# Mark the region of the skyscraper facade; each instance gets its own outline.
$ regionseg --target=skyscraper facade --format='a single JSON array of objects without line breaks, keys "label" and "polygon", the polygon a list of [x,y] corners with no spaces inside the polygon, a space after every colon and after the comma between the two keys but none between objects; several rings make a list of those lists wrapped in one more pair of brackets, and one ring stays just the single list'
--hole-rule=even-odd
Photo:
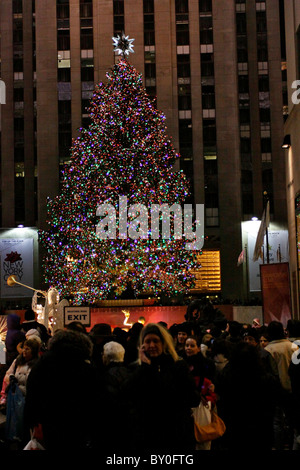
[{"label": "skyscraper facade", "polygon": [[[88,125],[89,117],[87,109],[96,83],[106,80],[106,73],[119,58],[113,50],[112,38],[123,32],[134,40],[134,52],[128,59],[142,75],[146,89],[166,118],[168,133],[180,155],[179,165],[191,182],[193,204],[205,204],[205,253],[217,253],[220,266],[220,286],[214,290],[226,298],[242,298],[244,290],[243,272],[237,268],[237,259],[242,249],[241,222],[262,214],[265,190],[269,196],[272,221],[286,223],[285,170],[282,144],[286,96],[285,85],[285,50],[281,40],[282,14],[281,2],[276,0],[30,0],[0,0],[1,51],[1,79],[6,85],[6,104],[1,106],[1,227],[15,227],[19,224],[43,228],[46,218],[46,199],[59,193],[61,168],[69,161],[72,138],[79,136],[79,128]],[[211,273],[216,268],[212,262]]]}]

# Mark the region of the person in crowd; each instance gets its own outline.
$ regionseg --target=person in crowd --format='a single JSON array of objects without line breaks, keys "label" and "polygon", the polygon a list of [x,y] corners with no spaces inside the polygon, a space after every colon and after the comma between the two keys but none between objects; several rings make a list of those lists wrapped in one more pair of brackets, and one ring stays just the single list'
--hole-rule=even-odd
[{"label": "person in crowd", "polygon": [[201,346],[200,344],[201,351],[204,356],[209,355],[211,352],[211,347],[212,343],[211,341],[213,338],[212,334],[205,332],[207,333],[203,334],[201,341]]},{"label": "person in crowd", "polygon": [[239,322],[235,321],[229,321],[227,330],[228,334],[226,337],[226,340],[232,342],[232,343],[236,343],[240,341],[242,341],[242,326]]},{"label": "person in crowd", "polygon": [[[108,418],[106,421],[106,432],[108,436],[108,445],[112,435],[114,435],[114,443],[117,447],[122,446],[124,434],[126,430],[125,423],[125,416],[124,407],[127,403],[123,403],[122,387],[125,381],[129,378],[130,368],[124,364],[125,349],[121,344],[115,341],[110,341],[103,346],[103,362],[105,369],[103,376],[104,389],[105,393],[105,404]],[[115,433],[115,428],[117,422],[118,424],[118,433]]]},{"label": "person in crowd", "polygon": [[80,332],[69,330],[57,330],[48,342],[48,348],[33,367],[27,381],[27,389],[25,405],[25,419],[31,429],[42,428],[42,444],[46,450],[67,452],[93,449],[101,440],[102,435],[105,431],[105,426],[100,426],[102,411],[104,416],[105,406],[103,386],[96,368],[91,363],[93,344],[88,335]]},{"label": "person in crowd", "polygon": [[281,387],[280,396],[276,407],[274,419],[274,446],[276,450],[284,450],[286,443],[290,449],[292,448],[293,436],[293,424],[292,393],[291,380],[289,374],[289,368],[292,356],[297,347],[294,343],[290,342],[286,337],[283,325],[280,321],[272,321],[267,325],[267,330],[270,340],[269,344],[265,348],[272,356],[276,364]]},{"label": "person in crowd", "polygon": [[[9,406],[8,396],[9,388],[17,384],[24,398],[26,395],[26,390],[28,378],[32,368],[38,359],[41,342],[33,337],[24,341],[21,352],[13,362],[7,371],[3,381],[1,393],[1,404],[3,408],[5,407],[5,413],[11,417],[6,421],[7,427],[6,432],[8,436],[8,440],[12,439],[9,426],[10,426],[10,421],[15,419],[14,415],[15,409],[7,410],[6,406]],[[17,447],[11,450],[21,450],[30,436],[29,430],[26,426],[25,421],[20,428],[18,436],[15,436],[13,440],[17,439],[17,441],[8,445],[18,444]]]},{"label": "person in crowd", "polygon": [[[257,348],[260,357],[263,363],[266,373],[274,375],[274,383],[279,381],[278,369],[275,361],[271,353],[264,348],[260,346],[260,342],[259,338],[260,338],[259,332],[257,328],[249,327],[243,335],[243,340]],[[278,383],[277,387],[280,385]]]},{"label": "person in crowd", "polygon": [[216,377],[218,376],[227,365],[229,363],[231,352],[233,347],[232,343],[228,341],[225,339],[218,339],[213,342],[211,356],[214,362],[216,370]]},{"label": "person in crowd", "polygon": [[189,322],[184,322],[176,326],[178,327],[177,328],[176,347],[176,351],[179,356],[182,356],[184,353],[184,347],[187,336],[193,334],[192,324]]},{"label": "person in crowd", "polygon": [[254,318],[252,322],[252,325],[250,325],[254,328],[259,328],[257,329],[261,328],[262,324],[261,326],[259,318]]},{"label": "person in crowd", "polygon": [[41,343],[38,339],[32,336],[27,339],[22,343],[22,347],[19,354],[7,370],[3,381],[1,395],[1,405],[6,404],[7,394],[7,388],[10,382],[10,376],[15,380],[23,394],[25,397],[26,391],[26,387],[27,379],[33,365],[39,356],[40,345]]},{"label": "person in crowd", "polygon": [[7,332],[5,340],[6,354],[6,365],[8,369],[12,363],[21,352],[18,347],[21,343],[21,346],[26,338],[25,332],[21,330],[21,320],[18,314],[9,314],[7,317]]},{"label": "person in crowd", "polygon": [[289,368],[289,374],[291,382],[292,398],[292,408],[293,412],[292,416],[293,438],[293,443],[292,450],[300,450],[300,399],[299,401],[300,393],[300,348],[293,353],[291,361]]},{"label": "person in crowd", "polygon": [[138,346],[139,336],[143,326],[141,323],[137,322],[133,324],[131,328],[128,332],[128,336],[127,341],[125,348],[125,356],[124,360],[126,364],[129,364],[134,362],[138,360]]},{"label": "person in crowd", "polygon": [[47,347],[48,339],[49,341],[50,336],[47,329],[45,325],[37,321],[35,312],[34,312],[32,308],[30,308],[25,311],[24,318],[24,320],[21,325],[21,328],[25,333],[32,329],[36,329],[38,331],[41,338],[43,344]]},{"label": "person in crowd", "polygon": [[120,327],[115,327],[113,330],[113,334],[115,338],[115,342],[116,341],[122,345],[125,349],[127,342],[128,336],[128,332],[123,329]]},{"label": "person in crowd", "polygon": [[176,348],[177,343],[177,339],[178,325],[177,323],[173,323],[168,329],[168,331],[171,336],[172,337],[175,348]]},{"label": "person in crowd", "polygon": [[259,339],[259,343],[261,348],[265,348],[269,343],[270,340],[267,331],[267,326],[263,326],[258,329]]},{"label": "person in crowd", "polygon": [[299,340],[300,340],[300,320],[290,319],[289,319],[287,323],[286,332],[287,330],[287,338],[292,342]]},{"label": "person in crowd", "polygon": [[227,450],[232,451],[236,450],[249,451],[272,450],[274,404],[272,403],[273,383],[266,374],[256,347],[244,341],[239,341],[231,348],[230,359],[218,377],[215,389],[218,397],[217,404],[218,413],[225,423],[226,427],[225,433],[215,444],[214,450]]},{"label": "person in crowd", "polygon": [[103,355],[102,357],[104,343],[115,340],[115,335],[113,335],[111,325],[104,323],[96,323],[89,332],[89,336],[92,341],[93,345],[92,356],[92,361],[95,366],[100,370],[98,371],[103,371]]},{"label": "person in crowd", "polygon": [[199,405],[200,398],[194,380],[185,361],[180,359],[174,347],[173,339],[166,329],[155,323],[148,323],[142,330],[140,336],[139,359],[140,365],[136,367],[123,387],[123,392],[127,405],[127,419],[126,448],[135,451],[142,449],[146,451],[167,451],[186,452],[195,449],[194,425],[191,408]]},{"label": "person in crowd", "polygon": [[196,385],[198,391],[205,399],[215,405],[216,400],[216,396],[214,393],[215,367],[214,362],[210,359],[204,356],[201,350],[201,340],[194,336],[188,336],[185,342],[185,353],[182,358],[187,362],[190,371],[194,378]]},{"label": "person in crowd", "polygon": [[85,325],[84,325],[79,321],[73,321],[66,325],[66,329],[80,332],[87,334],[87,331]]}]

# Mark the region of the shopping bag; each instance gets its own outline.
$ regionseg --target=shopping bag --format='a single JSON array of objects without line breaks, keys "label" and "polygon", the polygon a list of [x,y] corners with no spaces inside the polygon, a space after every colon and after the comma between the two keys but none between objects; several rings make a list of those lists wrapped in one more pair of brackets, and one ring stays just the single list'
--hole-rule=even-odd
[{"label": "shopping bag", "polygon": [[45,449],[35,436],[34,432],[31,432],[31,438],[30,440],[24,448],[23,450],[45,450]]},{"label": "shopping bag", "polygon": [[14,384],[9,385],[7,397],[6,420],[6,439],[11,440],[16,440],[20,441],[23,439],[24,423],[24,414],[25,398],[19,387],[16,383],[12,383]]},{"label": "shopping bag", "polygon": [[207,425],[211,423],[211,407],[210,402],[208,402],[204,404],[202,400],[201,400],[199,405],[195,408],[193,408],[193,412],[194,422],[196,422],[199,426],[203,426]]},{"label": "shopping bag", "polygon": [[225,433],[226,427],[224,422],[218,415],[215,410],[211,410],[209,405],[204,404],[201,402],[197,408],[193,410],[194,422],[194,431],[196,442],[201,443],[211,441],[220,437]]}]

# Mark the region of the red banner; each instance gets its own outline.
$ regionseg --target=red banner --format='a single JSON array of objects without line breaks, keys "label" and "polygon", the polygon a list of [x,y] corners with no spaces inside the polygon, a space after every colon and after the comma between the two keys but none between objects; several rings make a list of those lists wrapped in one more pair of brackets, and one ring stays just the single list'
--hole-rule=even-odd
[{"label": "red banner", "polygon": [[279,321],[286,327],[287,322],[292,316],[290,288],[289,269],[289,263],[273,263],[271,264],[264,264],[260,265],[261,286],[263,305],[263,313],[264,323],[267,324],[273,321]]}]

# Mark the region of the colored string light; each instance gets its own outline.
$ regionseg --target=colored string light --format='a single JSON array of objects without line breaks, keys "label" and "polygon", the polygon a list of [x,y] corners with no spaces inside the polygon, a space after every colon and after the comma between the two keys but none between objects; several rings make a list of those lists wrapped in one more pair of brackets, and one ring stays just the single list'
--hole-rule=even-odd
[{"label": "colored string light", "polygon": [[123,57],[107,75],[107,83],[96,86],[89,108],[91,123],[87,129],[82,128],[80,137],[72,142],[70,163],[64,168],[60,195],[48,201],[48,228],[38,234],[47,254],[44,259],[44,275],[46,283],[57,288],[61,297],[73,297],[73,304],[92,303],[109,298],[118,298],[130,283],[136,295],[146,292],[155,296],[162,294],[174,295],[188,292],[194,284],[194,272],[198,265],[196,253],[185,249],[186,240],[164,239],[128,239],[102,240],[97,237],[95,228],[98,221],[96,214],[97,205],[107,202],[113,204],[118,212],[119,195],[127,196],[129,204],[141,203],[148,207],[152,204],[177,203],[183,205],[189,193],[188,181],[182,171],[174,171],[173,165],[179,157],[167,135],[165,116],[156,109],[143,86],[142,77]]}]

